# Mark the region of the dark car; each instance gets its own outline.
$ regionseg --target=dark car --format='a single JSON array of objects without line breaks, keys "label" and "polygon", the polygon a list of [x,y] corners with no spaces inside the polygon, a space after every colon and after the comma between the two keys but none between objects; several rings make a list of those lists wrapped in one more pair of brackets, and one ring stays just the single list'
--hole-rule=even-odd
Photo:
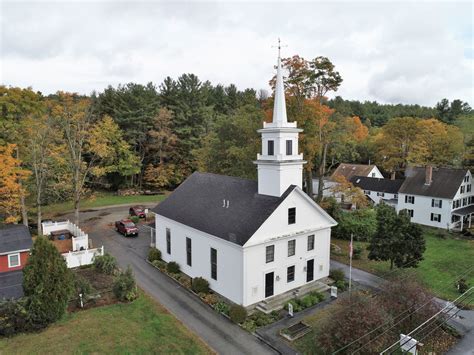
[{"label": "dark car", "polygon": [[140,218],[146,218],[145,208],[142,206],[134,206],[129,209],[129,215],[132,216],[137,216]]},{"label": "dark car", "polygon": [[138,236],[138,229],[136,225],[130,220],[126,219],[118,221],[115,222],[115,227],[117,231],[125,236]]}]

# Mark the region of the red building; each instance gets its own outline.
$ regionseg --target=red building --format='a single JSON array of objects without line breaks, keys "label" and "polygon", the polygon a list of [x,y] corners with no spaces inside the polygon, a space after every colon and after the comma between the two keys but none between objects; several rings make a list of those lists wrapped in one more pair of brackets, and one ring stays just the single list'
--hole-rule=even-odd
[{"label": "red building", "polygon": [[23,296],[22,281],[22,273],[21,269],[25,266],[32,246],[32,238],[28,228],[23,225],[12,225],[0,226],[0,299],[5,298],[17,298]]}]

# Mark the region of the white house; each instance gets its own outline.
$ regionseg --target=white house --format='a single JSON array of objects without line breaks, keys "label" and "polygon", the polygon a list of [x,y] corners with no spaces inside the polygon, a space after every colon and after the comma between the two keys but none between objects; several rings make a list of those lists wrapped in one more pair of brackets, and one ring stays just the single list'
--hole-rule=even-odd
[{"label": "white house", "polygon": [[298,152],[298,134],[303,130],[296,128],[296,122],[287,122],[281,63],[278,57],[277,74],[273,119],[272,123],[264,123],[263,128],[258,131],[262,137],[262,153],[257,156],[258,181],[206,173],[193,173],[164,201],[154,208],[156,228],[156,247],[162,251],[162,259],[167,262],[174,261],[180,264],[182,271],[191,277],[202,277],[208,280],[212,289],[232,301],[247,307],[296,289],[309,286],[328,276],[329,267],[331,227],[336,225],[335,221],[318,205],[302,191],[302,169],[305,162]]},{"label": "white house", "polygon": [[67,264],[68,268],[72,268],[92,264],[93,260],[96,255],[104,255],[104,248],[90,248],[89,236],[75,224],[68,220],[66,221],[54,222],[50,221],[42,223],[42,230],[44,235],[48,237],[57,248],[64,258]]},{"label": "white house", "polygon": [[370,177],[360,176],[351,176],[350,182],[356,187],[358,187],[363,190],[365,195],[375,204],[378,204],[382,201],[387,204],[396,207],[398,203],[398,192],[404,181],[400,179],[387,179]]},{"label": "white house", "polygon": [[397,207],[397,211],[407,209],[411,217],[412,222],[435,227],[447,229],[462,229],[467,226],[471,227],[471,218],[474,211],[474,192],[472,189],[472,176],[470,171],[466,169],[442,168],[434,168],[427,166],[426,168],[420,167],[410,167],[405,171],[406,178],[399,190],[399,195]]},{"label": "white house", "polygon": [[[341,194],[333,192],[332,188],[338,184],[338,177],[344,177],[347,181],[351,181],[352,178],[356,176],[369,177],[379,179],[384,179],[382,174],[376,165],[368,164],[355,164],[341,163],[332,174],[329,178],[324,178],[324,186],[323,197],[335,197],[339,201],[341,201]],[[316,195],[319,185],[319,179],[313,179],[313,190]]]}]

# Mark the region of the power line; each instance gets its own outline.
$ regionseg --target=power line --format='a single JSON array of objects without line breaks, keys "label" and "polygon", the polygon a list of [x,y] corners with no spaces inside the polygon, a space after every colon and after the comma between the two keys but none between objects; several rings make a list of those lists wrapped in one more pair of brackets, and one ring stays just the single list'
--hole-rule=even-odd
[{"label": "power line", "polygon": [[[357,348],[353,353],[355,353],[359,351],[366,346],[374,341],[381,336],[387,333],[391,329],[397,325],[402,321],[436,299],[436,297],[432,297],[432,298],[414,311],[412,312],[406,317],[394,324],[382,333],[378,335],[373,339]],[[374,329],[363,335],[357,339],[348,344],[334,352],[333,354],[336,354],[346,349],[359,341],[369,335],[372,334],[379,329],[384,327],[392,322],[392,320],[389,321]],[[456,276],[455,280],[459,280],[462,277],[470,273],[474,269],[474,265],[473,265],[462,273]],[[413,306],[404,311],[395,317],[395,319],[412,310],[412,309],[418,305],[413,305]],[[444,280],[439,282],[443,283],[448,282]]]}]

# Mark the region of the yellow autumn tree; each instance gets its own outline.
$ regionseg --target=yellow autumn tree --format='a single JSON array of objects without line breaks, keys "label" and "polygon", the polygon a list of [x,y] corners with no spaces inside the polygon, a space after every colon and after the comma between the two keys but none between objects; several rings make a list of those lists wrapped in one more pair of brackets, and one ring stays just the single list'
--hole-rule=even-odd
[{"label": "yellow autumn tree", "polygon": [[15,154],[16,144],[8,144],[0,147],[0,221],[7,223],[14,223],[20,220],[21,211],[20,198],[25,196],[26,192],[21,182],[26,180],[31,173],[27,170],[21,168],[21,161],[15,158]]},{"label": "yellow autumn tree", "polygon": [[363,190],[355,186],[342,175],[338,175],[334,177],[335,185],[330,189],[334,194],[343,196],[344,201],[349,201],[357,207],[355,208],[364,208],[368,206],[368,202],[367,198],[364,193]]}]

